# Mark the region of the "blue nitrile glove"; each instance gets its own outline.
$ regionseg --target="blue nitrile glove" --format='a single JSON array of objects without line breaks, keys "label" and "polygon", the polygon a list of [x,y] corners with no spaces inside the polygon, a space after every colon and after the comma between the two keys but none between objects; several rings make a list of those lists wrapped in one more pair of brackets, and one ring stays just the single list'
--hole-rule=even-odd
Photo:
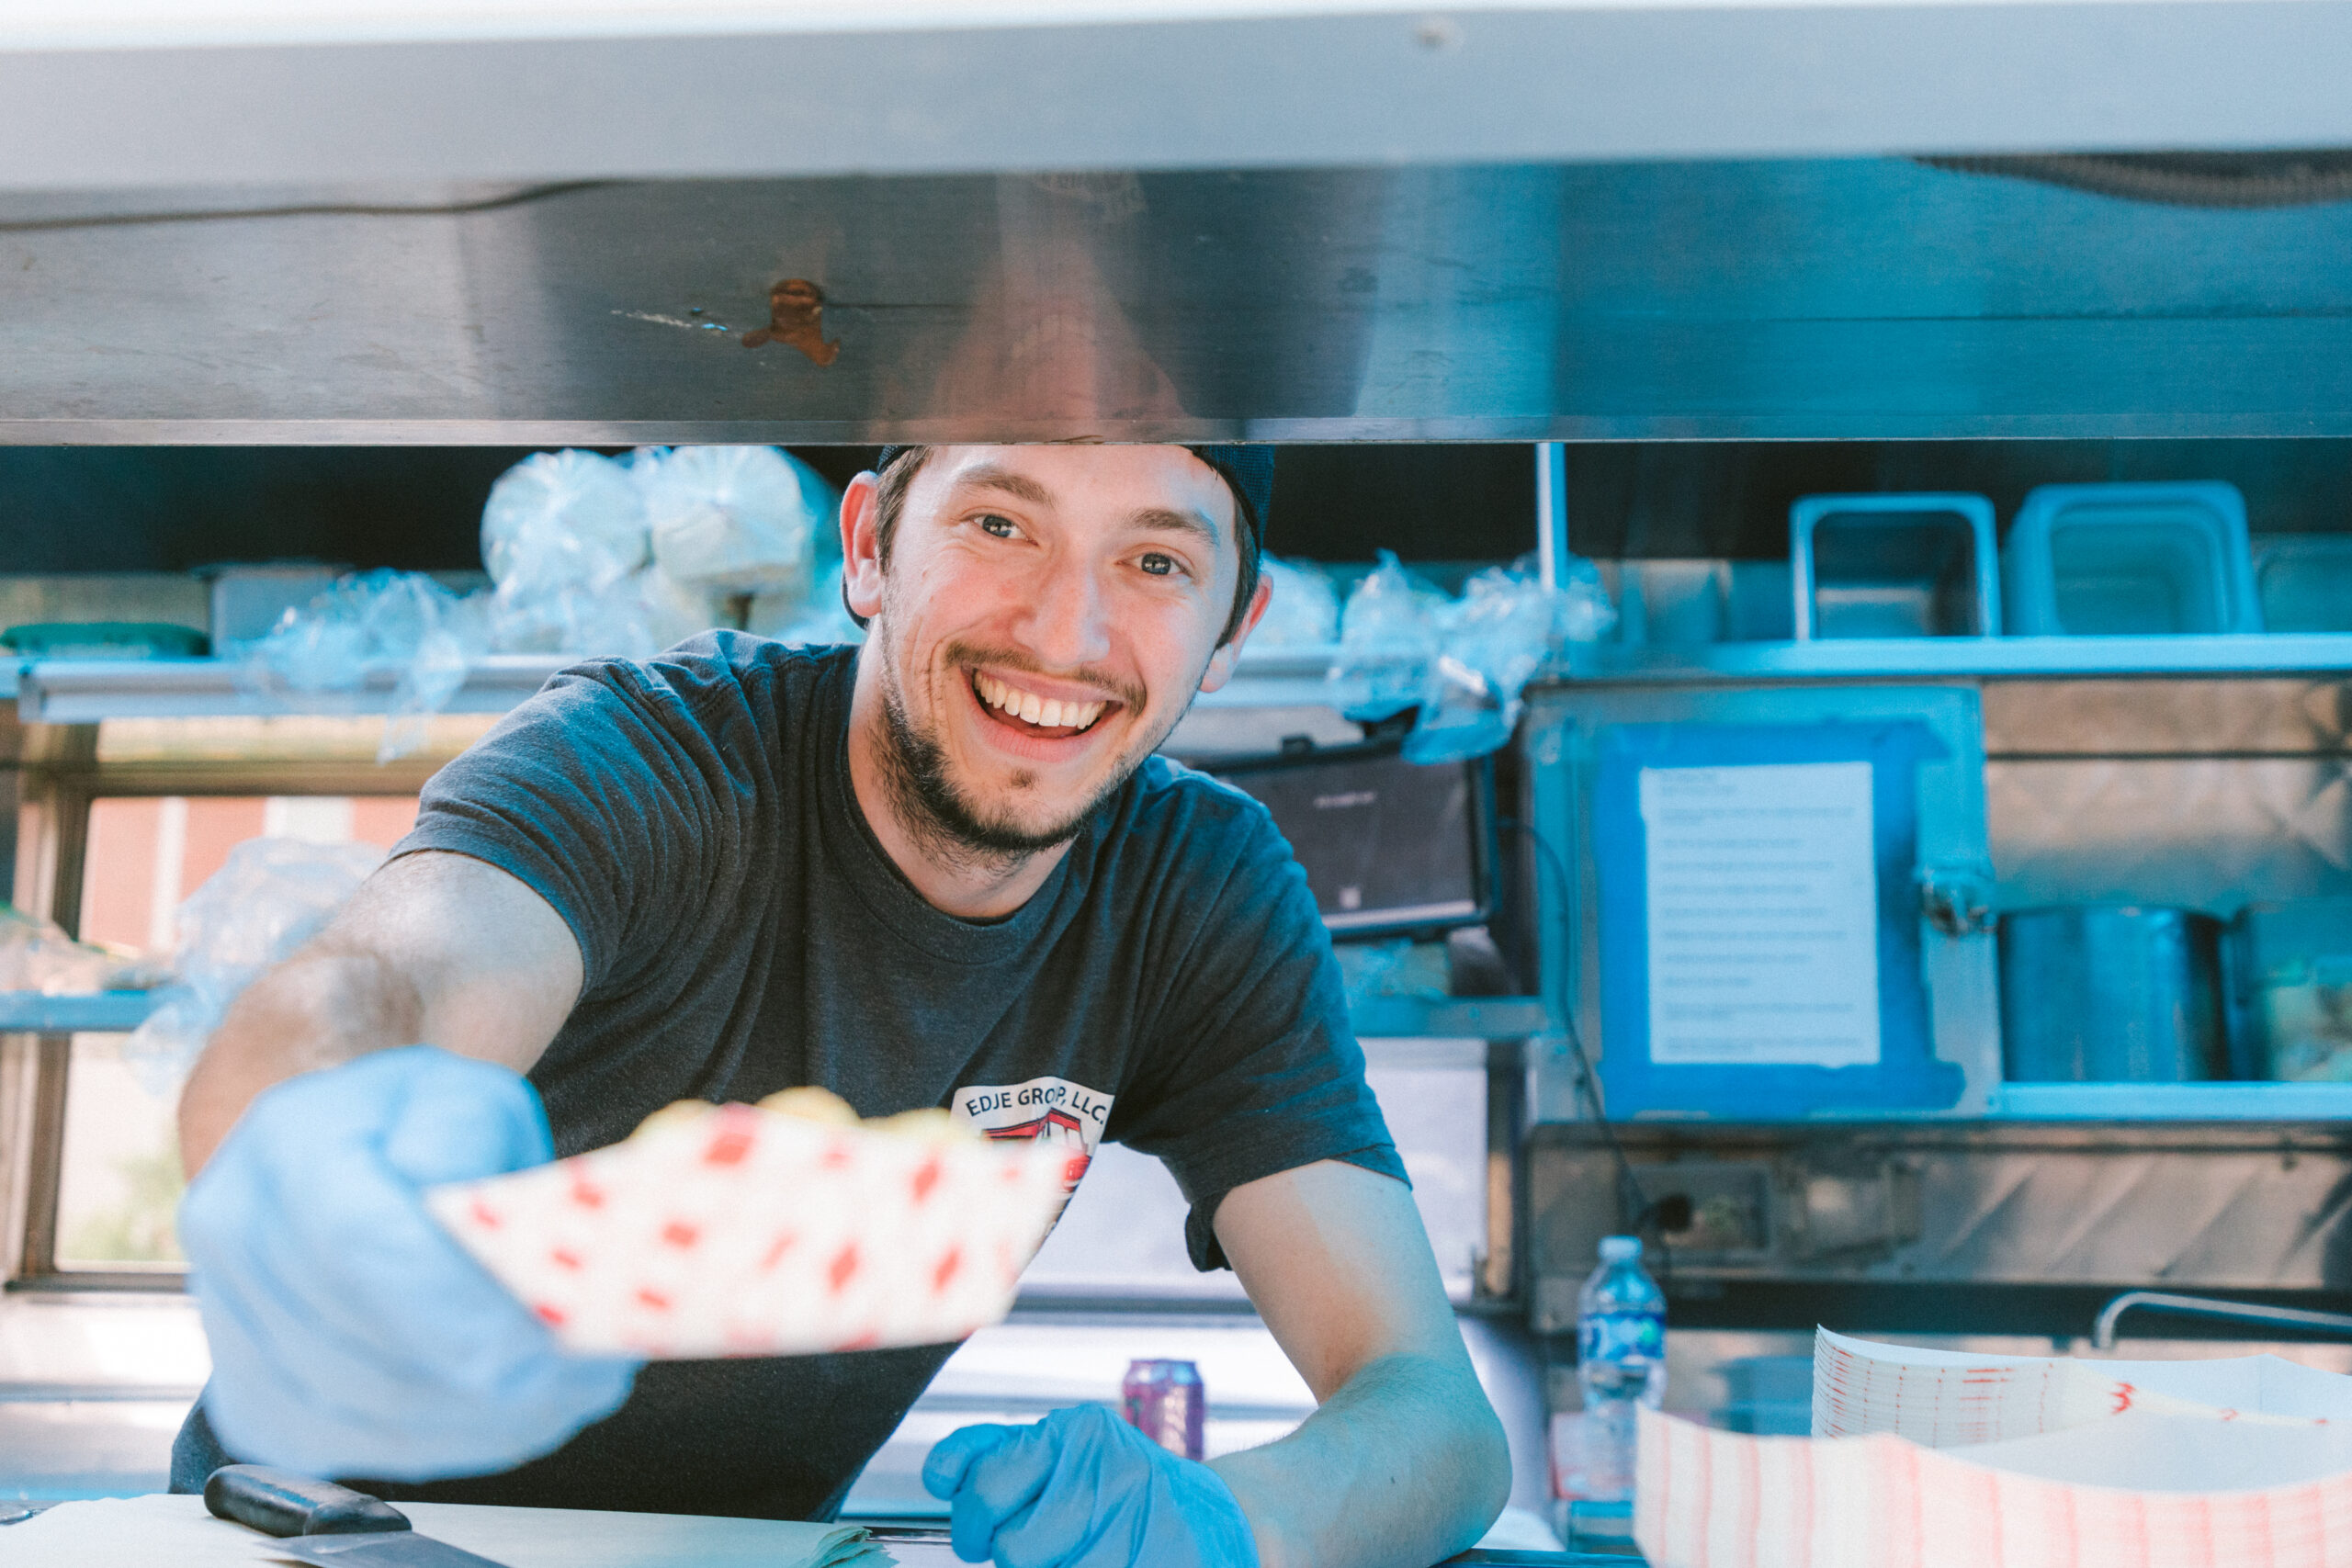
[{"label": "blue nitrile glove", "polygon": [[418,1044],[288,1079],[258,1095],[182,1200],[178,1228],[214,1362],[204,1407],[222,1445],[241,1458],[316,1475],[413,1480],[498,1472],[557,1448],[578,1428],[614,1411],[629,1392],[638,1362],[561,1355],[545,1326],[455,1243],[421,1204],[420,1188],[533,1166],[552,1158],[551,1139],[538,1098],[524,1078],[502,1067]]},{"label": "blue nitrile glove", "polygon": [[1091,1405],[1057,1410],[1033,1426],[978,1425],[956,1430],[933,1448],[922,1471],[926,1490],[952,1502],[951,1538],[957,1557],[974,1562],[991,1561],[1004,1568],[1256,1568],[1259,1561],[1250,1523],[1226,1483],[1209,1466],[1169,1453],[1104,1407]]}]

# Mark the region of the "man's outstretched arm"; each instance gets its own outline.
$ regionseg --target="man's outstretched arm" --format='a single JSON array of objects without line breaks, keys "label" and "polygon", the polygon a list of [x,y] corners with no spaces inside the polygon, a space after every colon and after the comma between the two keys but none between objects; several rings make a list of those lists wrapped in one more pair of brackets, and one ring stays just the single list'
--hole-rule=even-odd
[{"label": "man's outstretched arm", "polygon": [[1262,1317],[1320,1404],[1298,1429],[1274,1443],[1211,1461],[1250,1519],[1261,1568],[1424,1568],[1474,1543],[1498,1516],[1510,1491],[1510,1461],[1504,1432],[1472,1369],[1416,1207],[1403,1183],[1351,1165],[1327,1160],[1251,1182],[1227,1194],[1214,1220],[1218,1239]]},{"label": "man's outstretched arm", "polygon": [[281,1080],[378,1051],[423,1042],[523,1073],[550,1043],[576,999],[583,975],[579,947],[563,918],[537,893],[506,872],[462,854],[429,852],[403,857],[379,869],[320,935],[254,983],[232,1005],[187,1081],[178,1108],[182,1159],[192,1175],[202,1168],[255,1095]]},{"label": "man's outstretched arm", "polygon": [[425,852],[381,869],[324,932],[245,992],[215,1035],[182,1096],[182,1148],[192,1177],[178,1224],[214,1365],[202,1403],[212,1429],[232,1454],[310,1473],[420,1479],[500,1471],[548,1451],[627,1397],[636,1363],[560,1355],[545,1325],[476,1265],[425,1211],[423,1189],[543,1163],[555,1152],[540,1101],[522,1077],[558,1031],[579,989],[582,965],[568,927],[550,906],[509,874],[458,854]]}]

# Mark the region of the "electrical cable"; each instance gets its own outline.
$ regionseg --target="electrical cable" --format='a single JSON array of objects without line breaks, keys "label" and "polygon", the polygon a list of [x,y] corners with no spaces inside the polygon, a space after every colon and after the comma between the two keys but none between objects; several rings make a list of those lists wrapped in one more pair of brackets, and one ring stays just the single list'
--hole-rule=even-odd
[{"label": "electrical cable", "polygon": [[[1580,1091],[1589,1108],[1595,1124],[1615,1162],[1621,1185],[1621,1212],[1634,1215],[1632,1229],[1639,1236],[1656,1226],[1662,1287],[1670,1288],[1673,1278],[1673,1248],[1665,1236],[1669,1230],[1688,1229],[1690,1219],[1688,1196],[1677,1193],[1655,1201],[1650,1201],[1606,1113],[1599,1090],[1597,1074],[1571,1010],[1564,1009],[1562,1020],[1566,1039],[1578,1065]],[[1576,890],[1566,859],[1537,828],[1516,818],[1502,818],[1498,826],[1521,834],[1533,844],[1559,886],[1563,908],[1573,908]],[[1679,1213],[1681,1224],[1672,1223]]]},{"label": "electrical cable", "polygon": [[584,179],[534,185],[491,197],[456,202],[411,204],[394,203],[322,202],[268,207],[168,210],[147,213],[117,213],[24,220],[0,220],[0,233],[33,233],[88,229],[324,216],[397,217],[471,215],[506,209],[559,197],[625,184],[611,179]]},{"label": "electrical cable", "polygon": [[2165,205],[2223,209],[2250,209],[2329,203],[2352,199],[2352,152],[2339,149],[2246,152],[2188,152],[2092,153],[1917,157],[1914,162],[1950,172],[2028,180],[2112,197]]}]

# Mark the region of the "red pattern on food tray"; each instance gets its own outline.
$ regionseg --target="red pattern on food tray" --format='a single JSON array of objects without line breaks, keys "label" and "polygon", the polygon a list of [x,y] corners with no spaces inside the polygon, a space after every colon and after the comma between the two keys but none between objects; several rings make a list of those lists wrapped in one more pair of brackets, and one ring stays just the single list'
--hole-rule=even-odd
[{"label": "red pattern on food tray", "polygon": [[804,1353],[959,1340],[1008,1311],[1020,1270],[1041,1240],[1064,1195],[1064,1152],[1021,1144],[951,1141],[806,1120],[759,1108],[733,1106],[659,1120],[625,1143],[527,1171],[431,1190],[426,1200],[444,1225],[575,1352],[671,1357]]},{"label": "red pattern on food tray", "polygon": [[703,1156],[705,1163],[716,1166],[730,1166],[740,1164],[752,1149],[755,1142],[755,1131],[747,1127],[735,1126],[722,1128],[714,1135]]},{"label": "red pattern on food tray", "polygon": [[1882,1432],[1834,1439],[1755,1436],[1712,1429],[1673,1416],[1639,1412],[1639,1458],[1634,1522],[1635,1541],[1653,1568],[2339,1568],[2352,1554],[2352,1474],[2247,1490],[2193,1493],[2078,1484],[2004,1470]]},{"label": "red pattern on food tray", "polygon": [[827,1278],[831,1290],[838,1294],[856,1274],[859,1265],[858,1247],[853,1243],[843,1247],[836,1256],[829,1267]]}]

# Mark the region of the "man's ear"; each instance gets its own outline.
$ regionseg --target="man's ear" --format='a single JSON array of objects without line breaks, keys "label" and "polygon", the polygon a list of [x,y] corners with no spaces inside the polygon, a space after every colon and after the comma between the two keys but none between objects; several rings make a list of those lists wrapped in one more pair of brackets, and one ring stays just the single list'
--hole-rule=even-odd
[{"label": "man's ear", "polygon": [[877,613],[882,604],[882,566],[880,553],[877,478],[872,471],[856,475],[843,492],[840,513],[843,567],[843,596],[849,609],[857,616],[870,618]]},{"label": "man's ear", "polygon": [[1201,692],[1216,692],[1230,680],[1242,648],[1248,637],[1261,618],[1271,600],[1272,586],[1271,579],[1261,576],[1250,604],[1232,637],[1212,655],[1200,684]]}]

